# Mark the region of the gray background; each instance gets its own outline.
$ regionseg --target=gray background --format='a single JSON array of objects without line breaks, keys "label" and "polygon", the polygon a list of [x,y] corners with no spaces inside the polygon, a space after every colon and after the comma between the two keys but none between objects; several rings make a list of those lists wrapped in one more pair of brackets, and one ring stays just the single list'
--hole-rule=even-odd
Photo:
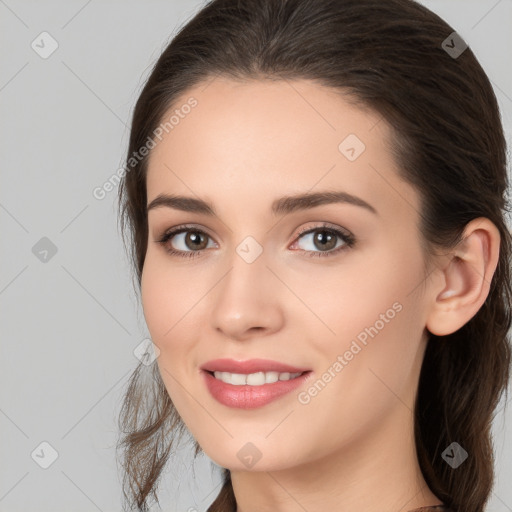
[{"label": "gray background", "polygon": [[[116,223],[116,189],[99,201],[91,193],[122,166],[129,134],[127,126],[137,95],[153,64],[175,31],[191,17],[203,2],[187,0],[147,1],[30,1],[0,0],[0,95],[2,178],[0,193],[1,252],[0,296],[2,355],[0,359],[0,406],[1,448],[0,511],[121,511],[121,484],[115,461],[119,405],[129,376],[138,361],[132,352],[148,335]],[[421,2],[449,22],[472,48],[495,87],[509,141],[512,130],[512,77],[510,60],[512,45],[512,0],[431,0]],[[160,494],[162,508],[168,511],[205,510],[219,490],[220,477],[211,460],[201,455],[193,466],[190,446],[183,442],[178,457],[166,472]],[[512,511],[512,415],[509,405],[505,416],[501,407],[494,423],[497,481],[488,512]],[[44,60],[30,45],[45,30],[59,45],[55,52]],[[38,464],[51,461],[51,449],[40,443],[48,442],[59,455],[46,470]],[[58,251],[40,260],[49,244],[47,237]],[[45,51],[51,47],[46,38]]]}]

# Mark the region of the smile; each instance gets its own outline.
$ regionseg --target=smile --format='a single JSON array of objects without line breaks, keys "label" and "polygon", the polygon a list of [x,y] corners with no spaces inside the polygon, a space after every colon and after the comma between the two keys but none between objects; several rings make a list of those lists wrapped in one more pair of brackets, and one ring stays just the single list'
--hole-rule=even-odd
[{"label": "smile", "polygon": [[213,372],[204,370],[201,372],[207,388],[213,398],[220,403],[231,408],[246,409],[253,409],[261,407],[286,396],[309,380],[312,371],[306,371],[301,373],[275,372],[260,372],[249,374],[239,374],[227,372]]}]

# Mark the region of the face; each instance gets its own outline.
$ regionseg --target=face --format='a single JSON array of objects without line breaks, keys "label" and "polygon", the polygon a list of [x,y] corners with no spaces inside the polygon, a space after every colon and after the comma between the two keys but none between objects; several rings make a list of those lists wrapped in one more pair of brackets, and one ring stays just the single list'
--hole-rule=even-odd
[{"label": "face", "polygon": [[[162,196],[181,196],[208,203],[214,214],[187,201],[162,201],[148,211],[149,240],[142,278],[142,299],[145,318],[153,341],[160,351],[157,363],[167,391],[188,429],[209,457],[219,465],[234,470],[249,469],[247,455],[257,456],[257,470],[286,469],[340,453],[371,439],[386,421],[402,434],[412,411],[425,344],[425,276],[419,229],[419,195],[400,178],[386,143],[390,136],[389,128],[379,115],[354,107],[338,92],[308,81],[236,82],[220,78],[189,90],[172,108],[179,109],[192,96],[197,102],[151,150],[147,179],[148,206]],[[213,360],[226,358],[239,362],[263,358],[307,372],[294,381],[279,380],[275,383],[252,380],[253,385],[223,384],[201,368]],[[332,195],[299,201],[294,196],[327,193]],[[258,365],[232,373],[257,373]],[[173,228],[184,228],[162,242]]]}]

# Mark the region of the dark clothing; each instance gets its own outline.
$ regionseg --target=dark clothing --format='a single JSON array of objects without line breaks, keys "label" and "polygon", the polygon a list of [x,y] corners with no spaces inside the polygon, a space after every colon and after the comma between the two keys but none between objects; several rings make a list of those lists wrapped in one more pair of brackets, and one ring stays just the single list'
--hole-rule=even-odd
[{"label": "dark clothing", "polygon": [[443,512],[453,512],[445,505],[438,505],[434,506],[431,506],[418,508],[408,511],[409,512],[428,512],[433,511],[438,512],[436,511]]}]

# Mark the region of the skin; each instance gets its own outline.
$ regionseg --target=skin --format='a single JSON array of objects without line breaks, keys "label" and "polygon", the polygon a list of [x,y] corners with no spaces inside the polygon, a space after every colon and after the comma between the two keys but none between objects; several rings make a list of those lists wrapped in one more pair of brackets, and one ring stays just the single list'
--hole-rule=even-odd
[{"label": "skin", "polygon": [[[210,201],[217,211],[217,217],[162,206],[148,211],[148,247],[142,278],[143,311],[153,341],[160,351],[157,361],[167,391],[190,432],[213,462],[230,469],[239,512],[354,511],[405,511],[442,502],[429,490],[418,465],[413,434],[413,412],[418,380],[429,331],[439,335],[450,334],[466,323],[484,303],[498,258],[499,232],[488,219],[476,219],[467,226],[464,243],[449,253],[437,255],[427,275],[420,241],[418,192],[400,178],[386,143],[391,128],[375,113],[354,107],[338,92],[308,81],[234,81],[220,77],[189,90],[172,108],[178,108],[192,95],[199,104],[151,150],[147,179],[148,204],[160,194],[178,194]],[[256,410],[232,409],[215,401],[204,384],[198,368],[207,361],[223,357],[243,360],[262,357],[314,370],[302,388]],[[338,189],[362,198],[374,207],[378,214],[352,204],[327,204],[281,216],[271,215],[270,204],[279,196]],[[372,326],[397,302],[403,307],[362,348],[307,404],[300,403],[297,394],[308,390],[366,328]],[[166,230],[187,222],[206,232],[208,246],[197,258],[172,257],[158,241]],[[314,229],[324,222],[353,234],[355,246],[326,257],[308,257],[307,252],[322,253],[322,245],[315,245],[311,234],[297,238],[299,228]],[[367,147],[354,161],[349,161],[337,147],[350,134],[355,134]],[[235,250],[248,235],[254,238],[264,251],[249,264]],[[236,454],[249,442],[256,446],[262,457],[249,469]],[[195,251],[181,233],[166,244],[176,250]],[[345,243],[337,237],[336,247]]]}]

